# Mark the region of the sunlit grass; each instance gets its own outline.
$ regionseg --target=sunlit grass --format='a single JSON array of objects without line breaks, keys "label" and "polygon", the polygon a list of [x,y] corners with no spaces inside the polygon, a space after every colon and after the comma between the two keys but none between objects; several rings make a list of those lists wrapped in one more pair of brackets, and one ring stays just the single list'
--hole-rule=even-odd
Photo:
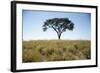
[{"label": "sunlit grass", "polygon": [[24,63],[29,62],[37,62],[52,61],[61,61],[76,60],[83,60],[90,59],[91,57],[91,49],[90,45],[91,47],[91,42],[88,40],[34,40],[30,41],[23,41],[23,50],[22,52],[23,58],[22,58]]}]

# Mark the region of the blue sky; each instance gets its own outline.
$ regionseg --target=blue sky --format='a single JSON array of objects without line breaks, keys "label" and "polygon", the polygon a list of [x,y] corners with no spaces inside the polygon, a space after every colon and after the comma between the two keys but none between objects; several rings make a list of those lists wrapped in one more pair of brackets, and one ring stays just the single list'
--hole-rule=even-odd
[{"label": "blue sky", "polygon": [[85,13],[69,12],[62,12],[46,11],[41,11],[27,10],[23,10],[22,14],[23,26],[23,40],[41,40],[54,39],[58,39],[57,33],[52,29],[51,28],[49,29],[45,32],[43,31],[42,27],[44,23],[47,19],[56,18],[63,18],[67,17],[68,18],[74,23],[74,27],[76,27],[72,30],[74,31],[66,30],[66,32],[62,33],[61,38],[61,39],[65,40],[63,39],[70,40],[90,40],[91,38],[91,14],[89,13]]}]

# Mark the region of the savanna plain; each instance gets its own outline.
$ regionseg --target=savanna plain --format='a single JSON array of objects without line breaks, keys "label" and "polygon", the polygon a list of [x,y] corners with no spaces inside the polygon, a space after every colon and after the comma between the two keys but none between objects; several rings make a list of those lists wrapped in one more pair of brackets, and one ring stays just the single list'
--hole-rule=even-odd
[{"label": "savanna plain", "polygon": [[84,60],[91,59],[91,41],[89,40],[36,40],[24,41],[23,39],[22,54],[22,59],[23,63],[38,62],[44,62],[59,61],[69,61],[80,60]]}]

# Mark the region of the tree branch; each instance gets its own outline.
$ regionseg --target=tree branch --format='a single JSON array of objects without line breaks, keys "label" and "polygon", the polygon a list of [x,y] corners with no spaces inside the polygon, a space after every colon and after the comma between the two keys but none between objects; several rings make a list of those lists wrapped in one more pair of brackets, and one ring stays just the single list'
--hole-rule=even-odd
[{"label": "tree branch", "polygon": [[52,25],[52,27],[57,33],[58,35],[58,31],[56,29],[56,27],[55,29]]}]

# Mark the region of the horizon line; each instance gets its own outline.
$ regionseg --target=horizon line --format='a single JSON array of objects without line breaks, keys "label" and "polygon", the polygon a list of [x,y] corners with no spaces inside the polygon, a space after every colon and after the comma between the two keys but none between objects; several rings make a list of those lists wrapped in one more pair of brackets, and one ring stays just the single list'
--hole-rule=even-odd
[{"label": "horizon line", "polygon": [[31,40],[21,40],[24,41],[31,41],[36,40],[34,41],[39,40],[48,40],[46,41],[51,40],[86,40],[91,41],[91,39],[33,39]]}]

